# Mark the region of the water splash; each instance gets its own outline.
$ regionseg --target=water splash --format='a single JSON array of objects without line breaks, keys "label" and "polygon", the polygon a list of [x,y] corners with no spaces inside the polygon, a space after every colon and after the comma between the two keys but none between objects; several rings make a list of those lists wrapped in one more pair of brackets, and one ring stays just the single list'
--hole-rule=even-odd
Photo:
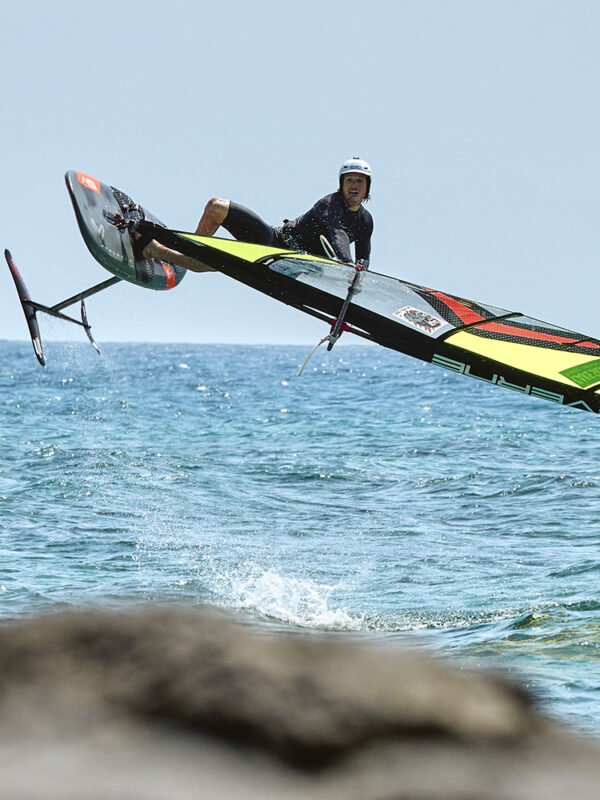
[{"label": "water splash", "polygon": [[245,566],[238,571],[230,571],[216,580],[216,589],[224,604],[239,610],[251,611],[265,617],[301,627],[307,627],[325,630],[347,630],[356,631],[363,628],[363,619],[350,614],[343,607],[336,607],[332,602],[332,596],[339,587],[317,583],[310,579],[284,575],[271,568],[265,570],[254,566]]}]

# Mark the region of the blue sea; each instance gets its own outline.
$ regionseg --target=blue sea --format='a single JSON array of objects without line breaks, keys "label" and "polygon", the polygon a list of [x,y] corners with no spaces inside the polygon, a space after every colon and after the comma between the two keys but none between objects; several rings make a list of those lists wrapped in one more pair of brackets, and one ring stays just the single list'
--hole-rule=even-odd
[{"label": "blue sea", "polygon": [[0,342],[0,615],[5,620],[76,607],[125,607],[147,603],[217,606],[260,628],[274,631],[329,631],[394,647],[415,647],[458,665],[505,671],[535,693],[544,712],[594,736],[600,735],[600,418],[449,373],[379,347],[338,344],[331,353],[319,349],[300,378],[295,375],[309,348],[286,346],[107,344],[100,358],[88,344],[46,343],[47,368],[39,367],[29,342]]}]

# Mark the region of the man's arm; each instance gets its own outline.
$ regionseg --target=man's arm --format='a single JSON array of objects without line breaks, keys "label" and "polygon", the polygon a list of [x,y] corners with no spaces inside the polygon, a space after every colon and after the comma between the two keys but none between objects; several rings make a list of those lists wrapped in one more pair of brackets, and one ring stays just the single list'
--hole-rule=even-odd
[{"label": "man's arm", "polygon": [[336,255],[339,260],[345,263],[352,263],[353,261],[350,248],[351,244],[348,234],[343,230],[339,228],[336,228],[329,231],[329,240]]},{"label": "man's arm", "polygon": [[371,245],[371,238],[373,230],[373,221],[371,215],[367,213],[367,220],[366,218],[364,229],[357,238],[355,244],[355,251],[357,263],[362,263],[366,269],[368,267],[370,259]]}]

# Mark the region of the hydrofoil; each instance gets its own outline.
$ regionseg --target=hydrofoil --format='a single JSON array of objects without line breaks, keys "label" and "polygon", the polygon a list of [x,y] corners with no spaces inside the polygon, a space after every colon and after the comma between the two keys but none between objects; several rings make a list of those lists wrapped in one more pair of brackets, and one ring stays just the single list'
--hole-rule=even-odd
[{"label": "hydrofoil", "polygon": [[[158,227],[166,227],[157,217],[134,201],[124,192],[85,173],[77,171],[68,171],[64,177],[80,231],[91,254],[104,268],[113,273],[112,277],[52,306],[32,300],[28,290],[9,250],[5,250],[5,257],[13,278],[25,316],[35,353],[40,364],[46,365],[37,317],[37,311],[83,327],[95,350],[100,351],[92,336],[84,300],[124,280],[142,287],[157,290],[168,290],[178,286],[186,273],[185,268],[155,259],[140,259],[134,251],[131,233],[141,221],[146,221]],[[80,320],[64,314],[62,310],[80,302]]]}]

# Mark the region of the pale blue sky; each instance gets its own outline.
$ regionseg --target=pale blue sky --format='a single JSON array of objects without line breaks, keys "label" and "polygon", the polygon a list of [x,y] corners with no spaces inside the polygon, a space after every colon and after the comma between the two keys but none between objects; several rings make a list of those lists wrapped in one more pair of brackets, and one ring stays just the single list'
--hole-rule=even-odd
[{"label": "pale blue sky", "polygon": [[[600,287],[598,224],[600,168],[598,87],[600,83],[600,4],[594,0],[325,0],[205,3],[182,0],[94,4],[59,1],[46,5],[25,1],[2,4],[0,31],[2,120],[1,137],[0,245],[11,250],[34,299],[51,304],[109,276],[87,252],[78,230],[62,177],[68,169],[78,169],[119,187],[173,226],[193,230],[207,198],[219,194],[249,206],[274,225],[301,213],[336,186],[339,164],[354,154],[369,160],[374,172],[370,210],[375,220],[372,269],[509,309],[514,309],[600,337],[596,298]],[[324,325],[220,275],[188,275],[176,290],[162,294],[122,284],[87,302],[89,317],[98,342],[117,340],[211,342],[314,343],[324,332]],[[0,339],[26,339],[26,329],[7,266],[0,268]],[[80,330],[45,317],[41,335],[47,339],[84,338]]]}]

